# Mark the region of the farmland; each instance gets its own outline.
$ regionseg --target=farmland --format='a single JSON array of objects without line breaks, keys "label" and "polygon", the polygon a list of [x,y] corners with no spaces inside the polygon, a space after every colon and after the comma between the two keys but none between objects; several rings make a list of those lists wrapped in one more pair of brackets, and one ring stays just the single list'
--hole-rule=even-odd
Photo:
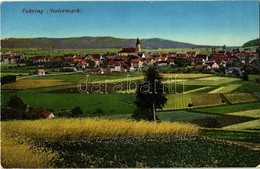
[{"label": "farmland", "polygon": [[[1,150],[3,166],[14,167],[30,167],[34,165],[40,167],[72,167],[76,168],[97,167],[256,167],[259,163],[259,152],[258,148],[259,142],[259,113],[260,107],[258,85],[254,80],[258,77],[250,76],[249,82],[244,82],[237,78],[221,77],[210,74],[162,74],[164,79],[163,83],[167,86],[171,93],[166,93],[168,101],[162,110],[157,110],[157,114],[160,120],[158,124],[143,121],[137,122],[129,120],[135,108],[135,85],[127,86],[129,82],[140,83],[144,75],[140,72],[112,73],[105,75],[91,74],[87,76],[83,73],[79,72],[68,74],[51,72],[48,76],[29,76],[24,74],[34,69],[17,68],[13,73],[18,74],[21,69],[21,75],[16,82],[2,86],[1,105],[5,105],[12,95],[17,95],[27,104],[36,108],[52,110],[57,119],[28,121],[12,121],[2,122],[2,144],[6,147]],[[77,86],[79,81],[88,82],[87,91],[92,89],[107,85],[107,93],[80,93]],[[65,111],[69,111],[77,105],[83,110],[84,118],[72,119],[63,118]],[[113,89],[118,85],[122,86],[122,93],[115,93]],[[25,152],[27,156],[22,155],[13,151]],[[15,164],[10,159],[20,159]],[[187,107],[190,102],[193,107]],[[8,69],[4,73],[8,75]],[[243,143],[237,145],[238,141]]]},{"label": "farmland", "polygon": [[[2,132],[5,133],[5,137],[14,141],[19,138],[18,144],[24,143],[23,146],[30,143],[32,147],[36,147],[49,150],[49,152],[37,152],[43,156],[48,154],[44,159],[46,163],[37,162],[39,167],[45,167],[51,163],[55,167],[129,167],[224,167],[233,167],[254,166],[258,165],[258,160],[259,153],[250,149],[221,141],[214,141],[197,136],[199,128],[193,125],[178,123],[174,123],[164,122],[157,124],[149,122],[136,122],[120,120],[83,119],[56,119],[52,120],[23,121],[3,122],[2,127]],[[16,164],[12,163],[12,167],[20,167],[24,164],[31,165],[26,161],[30,156],[26,156],[13,152],[18,149],[9,149],[11,150],[2,152],[2,166],[10,166],[7,161],[10,153],[13,154],[12,158],[20,159]],[[3,144],[11,143],[4,140]],[[40,158],[40,156],[34,156],[34,158]],[[49,160],[45,158],[52,157]],[[110,128],[105,127],[110,125]]]}]

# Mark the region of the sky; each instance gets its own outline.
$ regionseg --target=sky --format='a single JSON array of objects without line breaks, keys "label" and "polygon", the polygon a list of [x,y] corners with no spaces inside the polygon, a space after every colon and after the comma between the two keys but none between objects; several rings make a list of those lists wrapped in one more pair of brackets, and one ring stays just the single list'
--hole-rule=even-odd
[{"label": "sky", "polygon": [[[98,1],[94,2],[87,1],[69,2],[3,2],[1,5],[1,39],[8,38],[26,38],[45,37],[56,38],[71,37],[94,36],[110,36],[120,38],[127,38],[134,39],[138,37],[141,39],[154,38],[158,38],[203,45],[216,45],[239,46],[248,41],[259,37],[259,2],[255,0],[251,1],[137,1],[131,1],[125,2],[119,1],[102,2]],[[71,10],[75,9],[79,9],[80,13],[48,13],[51,9],[60,10],[67,9]],[[37,13],[25,13],[30,10],[43,10],[43,14]]]}]

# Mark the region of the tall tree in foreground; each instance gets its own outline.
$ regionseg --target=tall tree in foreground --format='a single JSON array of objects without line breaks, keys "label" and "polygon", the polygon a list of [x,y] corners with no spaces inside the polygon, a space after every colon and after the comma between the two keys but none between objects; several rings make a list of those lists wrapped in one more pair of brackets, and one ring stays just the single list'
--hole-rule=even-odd
[{"label": "tall tree in foreground", "polygon": [[147,69],[144,73],[144,80],[142,83],[138,84],[136,92],[136,102],[135,100],[136,109],[133,114],[132,118],[140,120],[141,119],[152,121],[152,120],[156,122],[158,118],[156,115],[156,109],[162,109],[165,104],[166,104],[167,100],[165,96],[165,91],[166,93],[167,89],[162,83],[162,78],[155,67],[153,66]]}]

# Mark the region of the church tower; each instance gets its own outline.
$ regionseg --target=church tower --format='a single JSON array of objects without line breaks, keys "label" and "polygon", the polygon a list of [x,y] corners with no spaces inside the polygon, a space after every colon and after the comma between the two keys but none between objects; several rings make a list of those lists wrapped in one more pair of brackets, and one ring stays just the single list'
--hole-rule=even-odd
[{"label": "church tower", "polygon": [[136,43],[136,52],[139,52],[137,53],[141,52],[141,46],[139,38],[137,38]]}]

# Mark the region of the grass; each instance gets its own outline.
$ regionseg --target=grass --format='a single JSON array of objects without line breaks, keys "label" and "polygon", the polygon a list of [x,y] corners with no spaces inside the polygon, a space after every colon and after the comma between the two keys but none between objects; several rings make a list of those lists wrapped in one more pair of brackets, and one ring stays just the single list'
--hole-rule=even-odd
[{"label": "grass", "polygon": [[204,113],[217,114],[221,114],[219,115],[223,114],[236,112],[243,111],[258,109],[260,108],[260,103],[258,102],[254,103],[249,103],[233,105],[229,105],[213,107],[203,108],[194,109],[193,111]]},{"label": "grass", "polygon": [[[179,110],[177,111],[158,111],[157,114],[159,118],[161,121],[178,122],[185,122],[192,123],[193,120],[204,119],[210,117],[214,118],[219,116],[210,114],[196,113],[188,111],[180,110]],[[132,114],[122,114],[120,115],[112,115],[102,116],[99,118],[112,119],[130,119]]]},{"label": "grass", "polygon": [[188,111],[168,111],[164,112],[158,112],[159,119],[163,121],[178,122],[187,122],[191,123],[193,120],[204,119],[210,117],[214,118],[215,117],[219,117],[216,115],[204,114],[200,113],[196,113]]},{"label": "grass", "polygon": [[171,94],[167,95],[168,100],[166,104],[163,108],[163,110],[167,110],[180,109],[185,109],[187,108],[189,103],[192,103],[191,99],[189,94]]},{"label": "grass", "polygon": [[237,116],[251,117],[256,118],[260,118],[260,109],[256,109],[254,110],[249,110],[236,112],[230,113],[227,114]]},{"label": "grass", "polygon": [[220,87],[209,92],[210,93],[229,93],[233,91],[242,85],[236,84],[228,84],[230,85]]},{"label": "grass", "polygon": [[55,50],[47,49],[27,48],[14,48],[8,49],[10,48],[1,49],[4,51],[13,51],[18,53],[22,53],[26,55],[29,58],[35,56],[47,56],[47,55],[55,57],[56,56],[62,56],[65,54],[79,54],[83,55],[90,54],[106,54],[107,52],[114,53],[119,53],[117,52],[121,49],[116,48],[112,48],[92,49],[64,49],[53,51]]},{"label": "grass", "polygon": [[215,76],[211,76],[213,77],[208,77],[200,78],[192,80],[186,82],[187,85],[199,85],[208,86],[221,85],[229,83],[233,83],[237,81],[239,81],[240,83],[241,80],[237,78],[231,78],[223,77]]},{"label": "grass", "polygon": [[20,90],[22,90],[36,88],[46,87],[53,86],[67,85],[71,84],[70,82],[66,82],[61,80],[47,79],[21,79],[23,80],[19,80],[14,83],[7,84],[3,86],[2,85],[2,89]]},{"label": "grass", "polygon": [[1,104],[4,106],[12,95],[18,95],[25,103],[37,108],[50,109],[54,110],[55,115],[55,111],[66,110],[70,110],[76,106],[80,106],[86,116],[91,115],[98,108],[102,110],[106,114],[117,114],[132,113],[135,107],[132,102],[134,95],[132,94],[73,94],[69,94],[63,93],[65,94],[45,93],[38,93],[32,92],[23,91],[19,92],[10,92],[2,94],[1,100]]},{"label": "grass", "polygon": [[235,104],[240,103],[255,102],[259,100],[252,94],[250,93],[226,93],[228,94],[224,94],[224,95],[230,103]]},{"label": "grass", "polygon": [[250,121],[242,123],[232,125],[224,127],[221,129],[228,130],[260,130],[260,119],[258,119],[256,120]]},{"label": "grass", "polygon": [[215,76],[211,74],[203,74],[197,73],[199,74],[191,73],[185,73],[187,74],[182,73],[170,74],[163,73],[162,76],[164,78],[169,79],[173,79],[173,80],[175,79],[175,75],[176,75],[176,79],[195,79],[199,78],[210,77]]},{"label": "grass", "polygon": [[12,138],[6,137],[5,133],[1,133],[1,166],[4,168],[49,168],[54,167],[53,163],[55,161],[53,160],[58,158],[58,154],[51,151],[47,149],[38,148],[30,145],[22,140],[24,139],[16,138]]},{"label": "grass", "polygon": [[115,137],[132,136],[173,135],[194,135],[198,134],[200,128],[195,125],[180,123],[175,123],[165,122],[157,123],[142,121],[138,122],[127,120],[118,120],[96,119],[54,119],[50,120],[24,121],[16,121],[2,122],[2,131],[7,134],[11,137],[13,137],[17,134],[26,138],[34,140],[57,140],[75,140],[73,141],[84,139],[98,137]]},{"label": "grass", "polygon": [[259,143],[260,137],[259,132],[257,131],[236,131],[232,130],[214,129],[203,129],[202,131],[201,129],[200,135],[208,138],[215,139],[228,140],[237,141],[248,142],[255,143]]}]

